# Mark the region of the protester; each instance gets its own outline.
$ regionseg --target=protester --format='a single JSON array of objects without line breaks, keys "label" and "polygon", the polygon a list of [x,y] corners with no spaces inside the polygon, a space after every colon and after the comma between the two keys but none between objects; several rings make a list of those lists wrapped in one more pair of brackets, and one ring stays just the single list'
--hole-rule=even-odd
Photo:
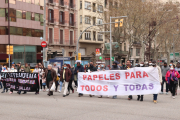
[{"label": "protester", "polygon": [[[60,88],[59,93],[61,93],[62,88],[64,81],[61,81],[61,76],[60,78]],[[60,71],[61,72],[64,68],[63,64],[62,67]],[[59,72],[59,74],[60,74],[60,73]]]},{"label": "protester", "polygon": [[51,88],[53,84],[53,82],[55,82],[57,77],[56,72],[53,68],[52,70],[52,65],[50,64],[49,63],[48,68],[45,72],[45,74],[44,78],[46,78],[46,83],[49,89],[49,91],[47,95],[51,96],[52,94],[53,96],[53,91],[50,91]]},{"label": "protester", "polygon": [[[8,88],[6,86],[6,82],[3,81],[3,85],[4,89],[3,90],[1,93],[5,93],[5,89],[6,91],[7,92],[8,92]],[[5,64],[1,72],[3,73],[4,72],[8,72],[8,69],[6,65]]]},{"label": "protester", "polygon": [[57,67],[57,63],[54,63],[53,68],[56,72],[57,76],[55,84],[56,86],[55,91],[56,93],[58,88],[59,82],[58,84],[59,80],[58,73],[60,73],[60,70],[58,66]]},{"label": "protester", "polygon": [[[21,66],[20,70],[18,71],[21,72],[25,72],[24,67],[25,66]],[[20,89],[17,93],[20,95],[21,94],[21,90]],[[23,94],[26,94],[27,92],[25,90]]]},{"label": "protester", "polygon": [[[12,65],[11,70],[10,68],[10,72],[17,72],[17,69],[15,69],[15,65]],[[10,93],[8,94],[12,94],[13,92],[12,88],[11,90],[10,88]]]},{"label": "protester", "polygon": [[[132,68],[131,61],[129,60],[127,60],[126,67],[125,69],[127,70]],[[128,98],[128,100],[132,100],[133,99],[132,95],[129,95]]]},{"label": "protester", "polygon": [[17,72],[20,72],[21,66],[21,62],[20,62],[16,64],[17,66]]},{"label": "protester", "polygon": [[[102,64],[100,65],[100,69],[97,70],[99,71],[105,71],[105,66],[106,65]],[[101,95],[97,98],[102,98],[102,95]]]},{"label": "protester", "polygon": [[40,87],[40,91],[42,91],[42,88],[43,84],[42,86],[43,81],[42,83],[42,77],[44,73],[44,66],[40,64],[38,64],[39,70],[39,77]]},{"label": "protester", "polygon": [[[159,79],[160,84],[162,84],[162,75],[161,68],[160,67],[156,65],[156,61],[152,61],[152,67],[156,67],[158,69]],[[153,102],[156,103],[157,103],[157,98],[158,94],[153,94]],[[150,67],[151,67],[151,66],[150,65]]]},{"label": "protester", "polygon": [[68,68],[66,64],[64,64],[64,66],[63,71],[62,69],[60,73],[61,81],[65,81],[65,85],[64,90],[63,97],[65,97],[69,95],[69,92],[67,95],[67,90],[69,82],[71,78],[72,73],[71,72],[69,68]]},{"label": "protester", "polygon": [[[176,66],[175,70],[178,71],[179,75],[180,73],[180,62],[178,62]],[[179,88],[180,86],[180,79],[178,79],[178,83],[177,85],[176,83],[176,96],[177,94],[178,84],[179,84]]]},{"label": "protester", "polygon": [[30,67],[29,66],[27,62],[25,65],[24,71],[27,73],[31,73]]},{"label": "protester", "polygon": [[161,92],[160,94],[163,94],[163,89],[164,91],[163,86],[164,88],[164,82],[166,85],[166,94],[168,94],[168,88],[169,90],[168,85],[168,84],[165,79],[165,78],[167,71],[171,68],[168,67],[166,62],[164,62],[164,66],[161,67],[162,75],[162,79]]},{"label": "protester", "polygon": [[[140,101],[138,100],[143,101],[143,96],[145,95],[136,95],[138,96],[137,100]],[[138,64],[138,67],[144,67],[144,62],[140,62],[142,63]]]},{"label": "protester", "polygon": [[[113,62],[113,65],[111,66],[113,66],[111,70],[119,70],[118,65],[117,67],[117,62]],[[113,99],[117,99],[117,95],[115,95],[111,98]]]},{"label": "protester", "polygon": [[[38,63],[36,66],[35,64],[35,68],[33,72],[34,73],[38,73],[39,76],[39,71],[40,71],[38,67]],[[39,94],[39,83],[40,81],[38,79],[37,85],[37,89],[35,93],[36,95]]]},{"label": "protester", "polygon": [[70,88],[72,91],[73,94],[74,92],[74,90],[72,86],[72,82],[74,79],[74,72],[70,65],[68,63],[67,66],[71,72],[72,73],[71,77],[69,81],[68,87],[68,91],[70,94]]},{"label": "protester", "polygon": [[126,70],[126,66],[124,61],[122,64],[121,70]]},{"label": "protester", "polygon": [[167,70],[166,76],[166,80],[169,85],[170,85],[169,88],[172,95],[173,99],[175,99],[175,95],[176,85],[178,82],[178,78],[180,78],[180,73],[179,75],[178,71],[175,70],[175,66],[173,64],[168,72]]},{"label": "protester", "polygon": [[[80,62],[77,62],[77,67],[75,68],[75,70],[74,70],[74,75],[76,75],[76,78],[77,78],[77,83],[78,83],[78,74],[79,72],[84,72],[84,69],[83,66],[80,64]],[[82,93],[79,93],[79,97],[83,96],[83,94]],[[78,84],[77,85],[78,85]]]}]

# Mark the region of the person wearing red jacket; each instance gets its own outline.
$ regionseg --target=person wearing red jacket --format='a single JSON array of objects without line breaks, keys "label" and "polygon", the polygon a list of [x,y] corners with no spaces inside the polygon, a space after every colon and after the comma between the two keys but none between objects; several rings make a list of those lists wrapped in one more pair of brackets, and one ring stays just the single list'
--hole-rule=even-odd
[{"label": "person wearing red jacket", "polygon": [[178,71],[175,70],[175,66],[174,65],[172,66],[171,67],[169,71],[168,70],[165,77],[167,82],[170,86],[169,85],[169,89],[171,92],[173,99],[175,99],[175,93],[176,85],[178,82],[178,78],[180,78],[180,73],[179,75]]}]

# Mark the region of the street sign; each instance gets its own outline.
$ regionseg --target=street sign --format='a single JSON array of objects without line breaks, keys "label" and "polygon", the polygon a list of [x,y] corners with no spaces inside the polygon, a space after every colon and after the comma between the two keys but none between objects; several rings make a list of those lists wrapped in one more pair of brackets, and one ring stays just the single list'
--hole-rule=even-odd
[{"label": "street sign", "polygon": [[114,61],[114,57],[112,57],[111,60]]},{"label": "street sign", "polygon": [[42,41],[41,44],[42,47],[46,47],[47,45],[46,41]]},{"label": "street sign", "polygon": [[99,55],[100,53],[100,49],[98,48],[96,48],[96,55]]}]

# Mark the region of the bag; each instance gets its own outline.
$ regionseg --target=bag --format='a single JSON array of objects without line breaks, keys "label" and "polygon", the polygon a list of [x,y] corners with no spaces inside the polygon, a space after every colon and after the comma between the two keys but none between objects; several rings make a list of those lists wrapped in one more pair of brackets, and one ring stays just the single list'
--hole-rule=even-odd
[{"label": "bag", "polygon": [[52,84],[50,91],[55,91],[55,82],[53,82],[53,86]]}]

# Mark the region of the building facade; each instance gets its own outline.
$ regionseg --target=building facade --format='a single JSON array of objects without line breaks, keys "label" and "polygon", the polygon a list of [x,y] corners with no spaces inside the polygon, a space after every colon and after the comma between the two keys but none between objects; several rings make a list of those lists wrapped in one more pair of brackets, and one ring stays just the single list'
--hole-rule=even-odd
[{"label": "building facade", "polygon": [[[83,64],[87,64],[90,60],[97,61],[98,61],[98,57],[95,56],[96,52],[96,49],[100,50],[101,55],[104,48],[105,35],[100,32],[104,31],[104,26],[95,26],[86,30],[82,35],[79,41],[79,51],[81,54],[81,60]],[[103,24],[104,12],[104,1],[102,0],[78,0],[78,37],[79,39],[80,34],[88,27],[92,25],[101,24]]]},{"label": "building facade", "polygon": [[[61,62],[59,61],[55,61],[56,56],[57,57],[61,58],[62,56],[62,49],[64,49],[64,57],[66,57],[65,63],[73,65],[75,60],[75,56],[76,44],[77,30],[77,26],[78,24],[76,22],[77,16],[76,12],[77,12],[76,0],[47,0],[46,3],[46,40],[48,44],[47,55],[47,60],[49,60],[52,64],[52,60],[54,62]],[[62,63],[62,58],[61,61]]]},{"label": "building facade", "polygon": [[[1,63],[5,63],[8,56],[6,53],[6,45],[10,44],[14,46],[14,53],[11,57],[11,61],[15,62],[15,63],[19,62],[24,63],[35,63],[40,62],[42,61],[42,57],[41,50],[42,50],[40,37],[43,37],[43,8],[44,4],[43,0],[9,0],[9,12],[8,9],[8,0],[1,0],[0,9],[0,57],[1,55],[0,60]],[[11,24],[8,24],[8,11],[9,13],[9,23]],[[10,41],[8,40],[8,36],[10,33]]]}]

